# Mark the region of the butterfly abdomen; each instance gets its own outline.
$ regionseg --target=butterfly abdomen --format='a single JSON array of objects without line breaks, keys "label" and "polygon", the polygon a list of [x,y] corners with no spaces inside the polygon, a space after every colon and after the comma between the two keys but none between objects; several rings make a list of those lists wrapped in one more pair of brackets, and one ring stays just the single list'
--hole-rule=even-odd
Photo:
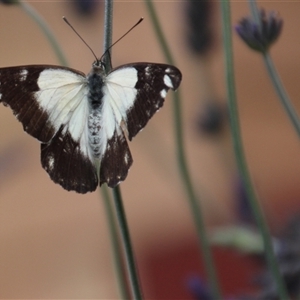
[{"label": "butterfly abdomen", "polygon": [[89,135],[88,136],[89,144],[91,148],[93,155],[96,158],[100,158],[101,152],[101,140],[100,136],[101,124],[101,118],[100,109],[96,109],[98,110],[95,110],[89,114],[88,123],[88,131]]}]

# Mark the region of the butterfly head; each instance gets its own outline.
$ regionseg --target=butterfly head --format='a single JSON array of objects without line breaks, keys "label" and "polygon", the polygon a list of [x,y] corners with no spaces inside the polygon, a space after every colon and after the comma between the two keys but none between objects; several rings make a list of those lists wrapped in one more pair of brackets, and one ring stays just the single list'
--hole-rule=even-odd
[{"label": "butterfly head", "polygon": [[94,74],[95,73],[101,75],[105,75],[106,73],[106,66],[104,62],[100,59],[96,59],[98,60],[95,60],[92,66],[92,70]]}]

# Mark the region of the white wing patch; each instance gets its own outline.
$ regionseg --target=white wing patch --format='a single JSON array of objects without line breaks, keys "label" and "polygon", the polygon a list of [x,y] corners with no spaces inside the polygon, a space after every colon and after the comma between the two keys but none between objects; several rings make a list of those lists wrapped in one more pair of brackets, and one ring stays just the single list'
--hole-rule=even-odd
[{"label": "white wing patch", "polygon": [[100,128],[101,126],[100,135],[100,155],[103,156],[106,150],[108,141],[109,140],[113,137],[117,125],[116,120],[113,109],[109,101],[111,101],[108,97],[104,97],[101,111],[101,115]]},{"label": "white wing patch", "polygon": [[80,75],[64,69],[47,69],[41,72],[37,82],[40,89],[40,91],[35,92],[35,97],[42,109],[48,113],[49,119],[53,127],[57,130],[63,125],[66,125],[63,134],[67,131],[69,132],[74,141],[79,142],[81,151],[86,155],[89,153],[87,131],[87,121],[89,113],[87,96],[88,92],[86,78]]},{"label": "white wing patch", "polygon": [[165,74],[163,80],[164,80],[164,84],[168,87],[172,89],[175,87],[173,85],[171,79],[169,75]]},{"label": "white wing patch", "polygon": [[111,105],[117,122],[119,123],[123,120],[126,121],[127,112],[134,104],[135,99],[138,91],[134,88],[138,80],[138,71],[134,68],[121,68],[109,74],[106,78],[105,83],[106,83],[103,90],[104,94],[104,102],[108,101]]},{"label": "white wing patch", "polygon": [[50,157],[48,162],[48,166],[50,170],[53,170],[54,166],[55,159],[53,158],[55,157]]},{"label": "white wing patch", "polygon": [[27,77],[28,74],[28,70],[24,69],[23,68],[20,72],[20,81],[25,81]]},{"label": "white wing patch", "polygon": [[162,91],[161,89],[160,95],[163,99],[164,98],[167,96],[167,92],[164,88]]},{"label": "white wing patch", "polygon": [[113,136],[115,131],[117,131],[117,134],[121,134],[120,124],[124,121],[126,122],[127,114],[128,109],[134,105],[134,101],[136,97],[137,92],[138,91],[134,88],[136,84],[138,79],[137,74],[137,70],[134,68],[121,68],[109,74],[105,79],[105,83],[102,89],[104,95],[102,100],[103,102],[101,112],[102,112],[101,125],[101,152],[102,156],[106,151],[107,143]]}]

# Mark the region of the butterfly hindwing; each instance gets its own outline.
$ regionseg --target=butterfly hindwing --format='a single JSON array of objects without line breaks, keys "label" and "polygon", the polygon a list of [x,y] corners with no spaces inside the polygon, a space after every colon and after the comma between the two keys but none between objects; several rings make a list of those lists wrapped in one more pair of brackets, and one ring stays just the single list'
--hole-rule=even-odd
[{"label": "butterfly hindwing", "polygon": [[125,180],[126,176],[127,178],[128,171],[132,164],[133,160],[126,139],[122,130],[120,127],[117,127],[111,139],[108,140],[105,153],[101,159],[100,172],[100,185],[106,182],[109,187],[115,187],[119,182]]},{"label": "butterfly hindwing", "polygon": [[69,132],[62,126],[49,144],[41,144],[41,162],[43,167],[48,173],[53,181],[61,185],[65,190],[74,190],[79,193],[84,193],[93,191],[97,188],[98,180],[97,172],[95,167],[89,156],[85,155],[80,146],[80,141],[74,141]]}]

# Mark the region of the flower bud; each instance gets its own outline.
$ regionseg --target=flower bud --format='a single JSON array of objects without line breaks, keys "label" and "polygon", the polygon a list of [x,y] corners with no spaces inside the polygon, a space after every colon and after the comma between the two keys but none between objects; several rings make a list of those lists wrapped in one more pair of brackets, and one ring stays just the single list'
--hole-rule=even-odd
[{"label": "flower bud", "polygon": [[269,48],[277,39],[281,32],[283,21],[279,18],[277,13],[273,11],[267,12],[261,9],[260,14],[260,25],[251,17],[246,17],[241,20],[238,25],[235,26],[235,29],[238,34],[250,48],[260,52],[266,52]]}]

